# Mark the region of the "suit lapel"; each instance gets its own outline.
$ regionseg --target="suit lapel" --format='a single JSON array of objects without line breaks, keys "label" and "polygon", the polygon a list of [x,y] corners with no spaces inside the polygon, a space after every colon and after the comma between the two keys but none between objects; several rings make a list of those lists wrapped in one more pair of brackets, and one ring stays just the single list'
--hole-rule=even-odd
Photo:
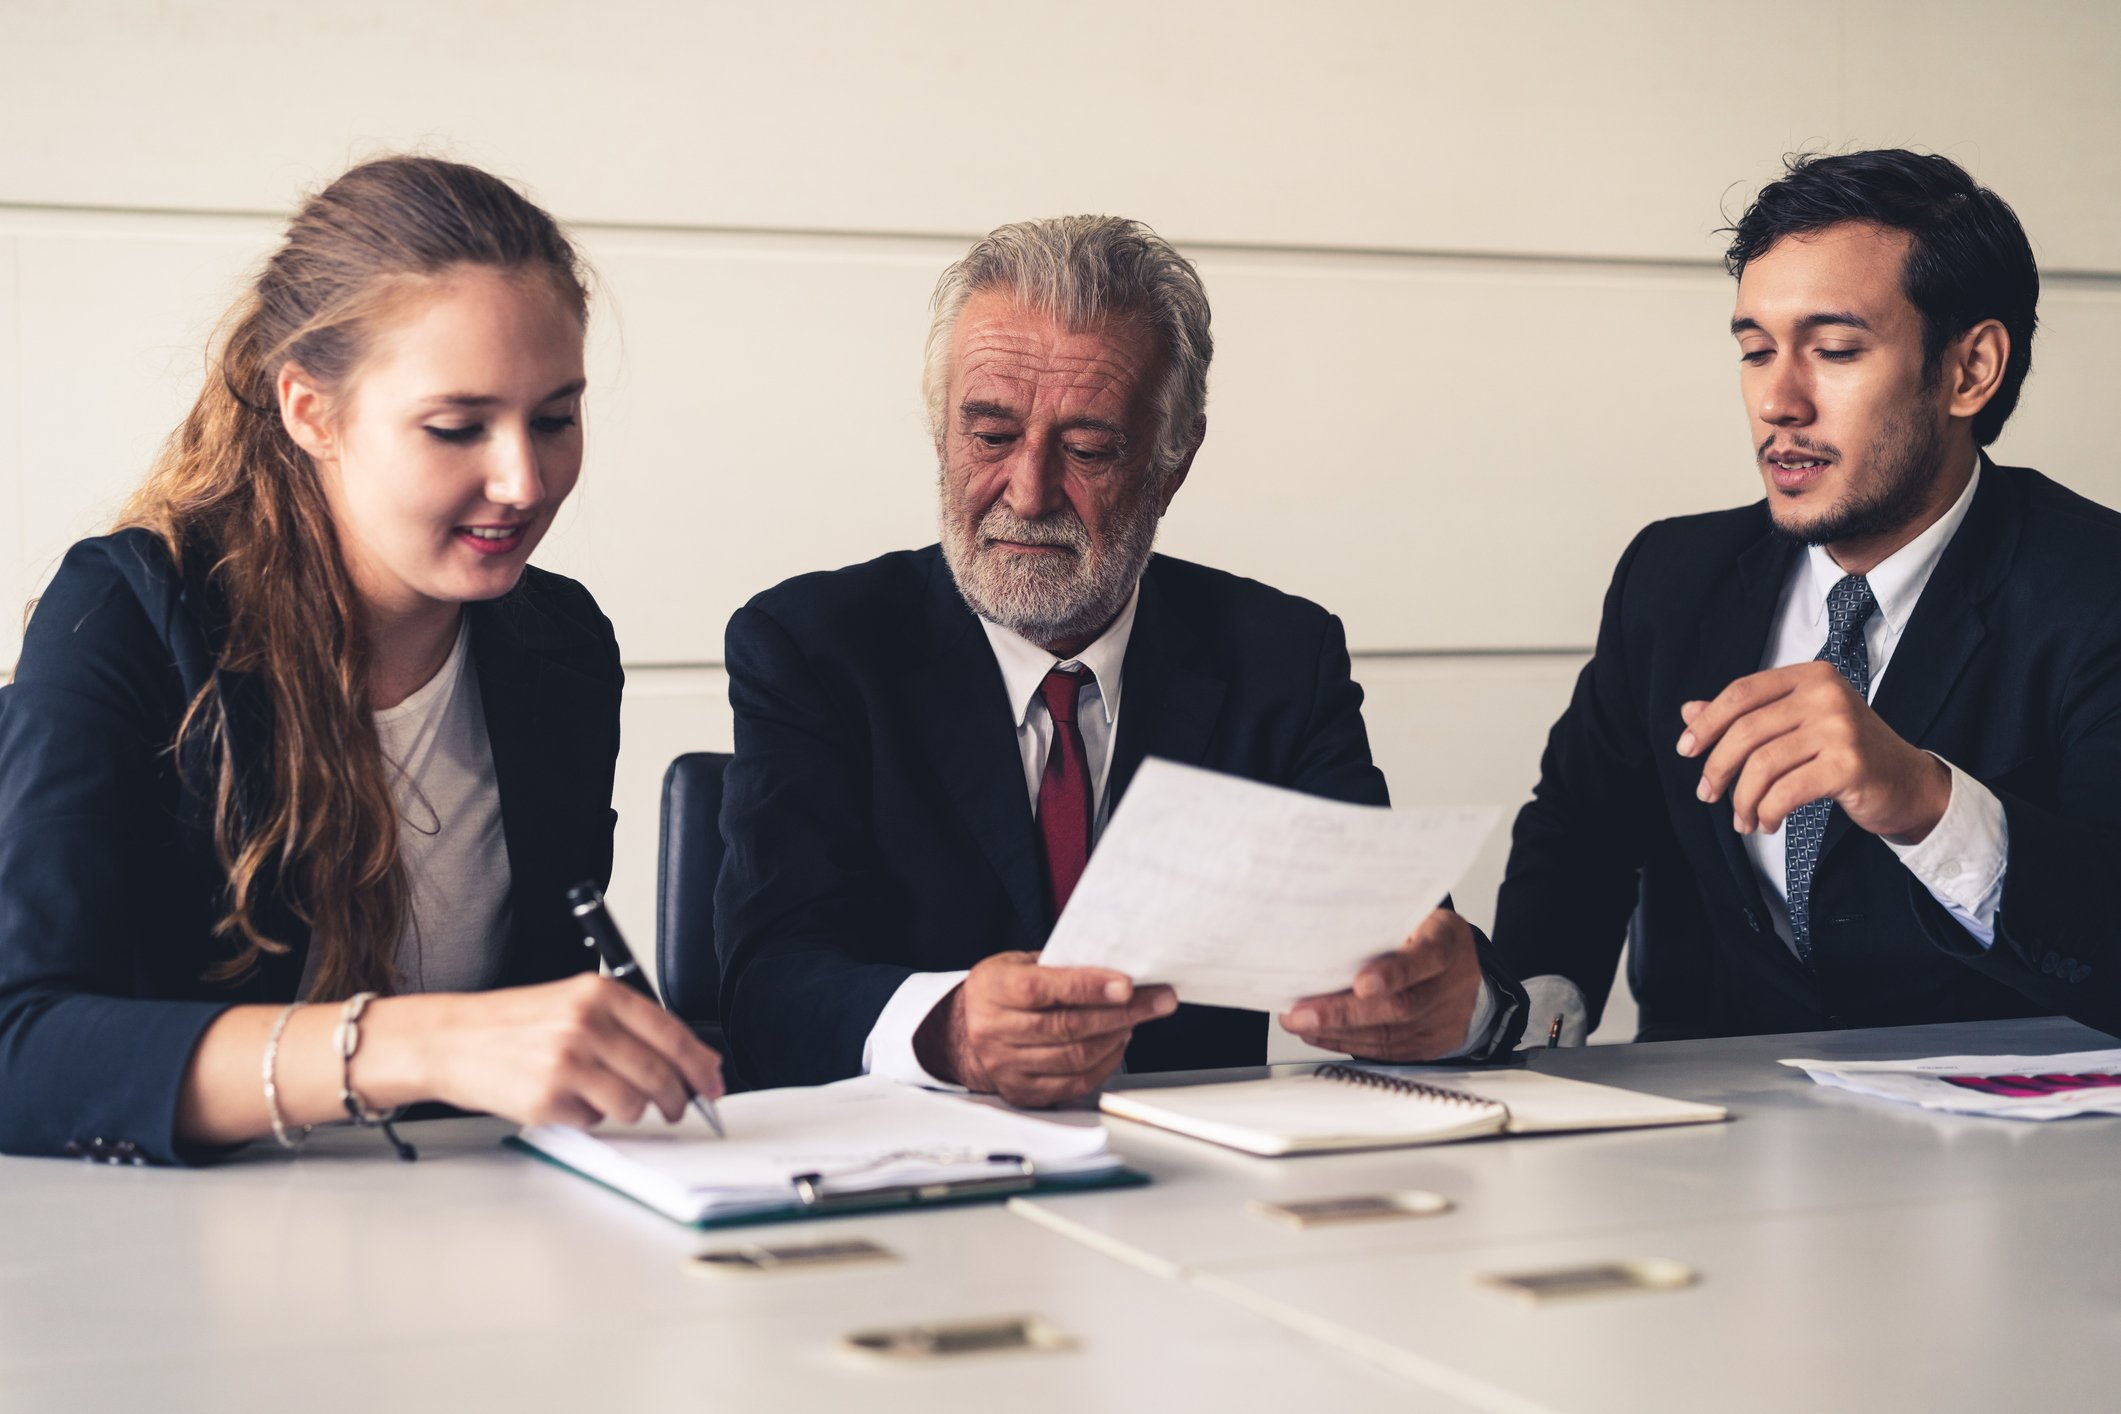
[{"label": "suit lapel", "polygon": [[546,777],[535,757],[545,688],[540,657],[526,651],[491,615],[474,611],[470,641],[501,810],[504,838],[511,874],[511,938],[503,976],[511,975],[526,964],[526,940],[540,931],[531,927],[538,898],[525,896],[535,884],[563,889],[575,881],[550,881],[541,832],[554,817],[545,807]]},{"label": "suit lapel", "polygon": [[1108,810],[1115,808],[1144,760],[1151,755],[1190,765],[1201,764],[1209,748],[1228,686],[1205,662],[1196,638],[1160,589],[1157,560],[1153,559],[1143,577],[1135,624],[1124,661],[1120,716],[1108,786]]},{"label": "suit lapel", "polygon": [[[1875,713],[1903,740],[1919,745],[1988,632],[1981,604],[2006,574],[2020,528],[2018,508],[2004,475],[1983,455],[1980,488],[1923,590],[1872,702]],[[1838,807],[1831,812],[1821,845],[1822,860],[1848,832],[1852,823]]]},{"label": "suit lapel", "polygon": [[504,986],[566,976],[580,966],[575,934],[564,912],[564,893],[583,871],[585,853],[578,833],[554,834],[582,815],[581,804],[562,788],[578,772],[569,727],[604,720],[597,699],[611,688],[584,678],[543,650],[572,646],[550,623],[532,616],[530,606],[501,602],[473,607],[471,642],[511,874],[509,942],[501,976]]},{"label": "suit lapel", "polygon": [[[1761,537],[1738,558],[1736,575],[1727,578],[1701,620],[1701,639],[1694,672],[1685,689],[1688,699],[1708,701],[1736,680],[1760,670],[1781,592],[1801,547],[1774,534],[1763,508]],[[1728,792],[1719,802],[1696,807],[1705,813],[1744,910],[1750,918],[1767,919],[1757,874],[1734,825]],[[1678,735],[1675,709],[1673,737]]]},{"label": "suit lapel", "polygon": [[1008,701],[999,666],[975,616],[963,602],[939,553],[931,565],[927,617],[930,656],[921,683],[919,711],[931,770],[943,786],[1023,920],[1041,934],[1049,921],[1039,849],[1014,728],[1014,707]]}]

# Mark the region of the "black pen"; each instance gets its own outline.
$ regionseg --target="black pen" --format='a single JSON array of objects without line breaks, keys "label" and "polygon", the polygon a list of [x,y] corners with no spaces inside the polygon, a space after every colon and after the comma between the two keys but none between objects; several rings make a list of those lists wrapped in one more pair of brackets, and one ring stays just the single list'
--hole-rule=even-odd
[{"label": "black pen", "polygon": [[[660,1007],[662,1002],[611,918],[600,890],[592,881],[585,881],[568,890],[567,899],[573,914],[584,933],[584,945],[595,948],[608,968],[611,977]],[[711,1100],[694,1092],[687,1082],[687,1098],[719,1137],[726,1137],[726,1131]]]}]

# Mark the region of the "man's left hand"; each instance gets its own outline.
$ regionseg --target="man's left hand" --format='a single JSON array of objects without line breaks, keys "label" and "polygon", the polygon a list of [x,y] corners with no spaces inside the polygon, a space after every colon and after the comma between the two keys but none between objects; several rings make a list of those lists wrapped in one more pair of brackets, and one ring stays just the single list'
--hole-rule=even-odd
[{"label": "man's left hand", "polygon": [[1729,794],[1737,831],[1777,831],[1792,811],[1815,799],[1832,798],[1859,828],[1902,845],[1918,844],[1938,824],[1951,798],[1951,773],[1941,760],[1899,738],[1827,661],[1815,661],[1751,674],[1730,684],[1713,701],[1683,703],[1680,712],[1687,729],[1677,743],[1681,756],[1706,755],[1697,796],[1709,803]]},{"label": "man's left hand", "polygon": [[1446,908],[1433,911],[1397,950],[1374,959],[1359,971],[1350,989],[1330,995],[1305,998],[1280,1017],[1282,1026],[1309,1045],[1375,1060],[1412,1061],[1433,1059],[1463,1048],[1482,982],[1474,930],[1463,918]]}]

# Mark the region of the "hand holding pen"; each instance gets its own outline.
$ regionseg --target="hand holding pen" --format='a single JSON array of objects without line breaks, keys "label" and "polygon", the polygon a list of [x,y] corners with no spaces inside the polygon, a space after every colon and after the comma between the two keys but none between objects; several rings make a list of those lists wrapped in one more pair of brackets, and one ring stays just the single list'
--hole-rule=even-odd
[{"label": "hand holding pen", "polygon": [[[593,882],[585,881],[568,890],[567,899],[571,910],[584,935],[585,945],[595,948],[609,971],[610,977],[658,1006],[663,1004],[610,916],[600,890]],[[718,1137],[726,1137],[726,1132],[712,1099],[694,1091],[688,1084],[688,1099]]]}]

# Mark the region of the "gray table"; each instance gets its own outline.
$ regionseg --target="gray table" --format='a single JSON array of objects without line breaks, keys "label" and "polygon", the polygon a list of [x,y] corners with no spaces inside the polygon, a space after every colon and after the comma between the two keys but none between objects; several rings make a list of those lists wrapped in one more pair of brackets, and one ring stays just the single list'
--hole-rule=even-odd
[{"label": "gray table", "polygon": [[[1200,1399],[1227,1410],[1319,1400],[1357,1412],[1461,1409],[1269,1318],[1129,1269],[992,1205],[700,1234],[498,1143],[511,1127],[484,1119],[409,1126],[423,1156],[415,1166],[398,1163],[373,1133],[323,1132],[297,1161],[262,1145],[211,1171],[110,1168],[63,1160],[0,1158],[0,1410],[312,1411],[422,1409],[578,1412],[868,1410],[1169,1411]],[[1069,1353],[984,1356],[917,1368],[889,1368],[837,1353],[839,1336],[874,1326],[1020,1313],[1039,1313],[1080,1343]],[[864,1236],[899,1252],[901,1264],[759,1277],[693,1275],[683,1259],[711,1245]]]},{"label": "gray table", "polygon": [[[1529,1063],[1553,1073],[1727,1105],[1732,1123],[1683,1129],[1548,1136],[1311,1159],[1259,1160],[1114,1120],[1115,1144],[1160,1178],[1149,1191],[1018,1202],[1026,1216],[1147,1269],[1261,1312],[1476,1407],[1511,1410],[2114,1409],[2121,1403],[2121,1225],[2115,1222],[2121,1117],[2042,1124],[1936,1115],[1827,1089],[1775,1061],[1786,1056],[1876,1059],[1962,1053],[2050,1053],[2115,1046],[2113,1039],[2060,1020],[2045,1020],[1535,1052]],[[1690,1289],[1529,1308],[1476,1285],[1475,1273],[1637,1257],[1676,1257],[1701,1271]],[[1458,1205],[1440,1218],[1300,1231],[1247,1213],[1248,1199],[1332,1195],[1396,1187],[1436,1189]]]},{"label": "gray table", "polygon": [[[417,1127],[423,1161],[401,1166],[372,1134],[327,1133],[297,1162],[257,1146],[237,1162],[202,1172],[114,1169],[58,1160],[0,1159],[0,1409],[347,1410],[383,1407],[537,1410],[1406,1410],[2108,1408],[2121,1381],[2121,1284],[2108,1212],[2121,1120],[2034,1125],[1935,1117],[1822,1090],[1772,1062],[1784,1054],[1872,1056],[2093,1048],[2106,1038],[2046,1021],[1540,1053],[1542,1069],[1729,1104],[1735,1122],[1700,1129],[1527,1139],[1317,1159],[1259,1161],[1115,1121],[1115,1142],[1159,1180],[1150,1188],[745,1232],[744,1237],[865,1235],[902,1253],[900,1265],[750,1280],[689,1275],[684,1256],[737,1238],[696,1233],[496,1145],[507,1126],[472,1120]],[[1069,1354],[984,1357],[946,1368],[876,1369],[834,1353],[839,1335],[871,1325],[1023,1311],[1042,1313],[1081,1342]],[[1653,1255],[1691,1261],[1704,1276],[1693,1290],[1528,1309],[1473,1288],[1473,1271],[1592,1258]],[[1249,1215],[1248,1198],[1346,1192],[1386,1186],[1436,1187],[1458,1202],[1445,1217],[1383,1226],[1294,1231]]]}]

